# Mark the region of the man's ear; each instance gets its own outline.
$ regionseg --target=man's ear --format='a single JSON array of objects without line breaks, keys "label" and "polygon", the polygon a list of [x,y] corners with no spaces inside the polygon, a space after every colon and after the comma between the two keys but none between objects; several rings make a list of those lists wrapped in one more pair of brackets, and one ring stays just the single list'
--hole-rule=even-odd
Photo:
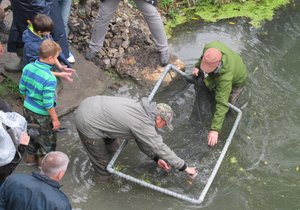
[{"label": "man's ear", "polygon": [[64,174],[65,176],[65,171],[60,171],[57,175],[56,177],[58,182],[59,181],[63,178]]},{"label": "man's ear", "polygon": [[155,118],[155,122],[156,126],[158,125],[161,119],[161,118],[158,114]]}]

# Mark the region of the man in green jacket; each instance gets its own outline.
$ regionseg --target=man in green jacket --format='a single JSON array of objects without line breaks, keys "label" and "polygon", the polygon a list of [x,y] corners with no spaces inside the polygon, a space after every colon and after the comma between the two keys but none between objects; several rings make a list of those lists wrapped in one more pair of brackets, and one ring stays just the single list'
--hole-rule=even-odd
[{"label": "man in green jacket", "polygon": [[246,82],[247,76],[247,70],[245,65],[241,57],[224,44],[218,41],[214,41],[209,43],[204,46],[203,54],[200,58],[195,67],[193,71],[193,75],[198,77],[202,71],[201,81],[203,81],[208,90],[215,93],[215,103],[216,101],[214,116],[211,125],[210,131],[208,135],[208,145],[213,146],[218,143],[218,135],[221,129],[227,112],[229,108],[228,102],[235,104]]}]

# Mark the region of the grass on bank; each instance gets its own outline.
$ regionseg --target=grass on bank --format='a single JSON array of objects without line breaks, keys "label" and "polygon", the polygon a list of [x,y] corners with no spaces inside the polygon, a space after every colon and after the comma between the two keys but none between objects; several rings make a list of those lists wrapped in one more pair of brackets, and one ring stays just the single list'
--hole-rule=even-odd
[{"label": "grass on bank", "polygon": [[[275,10],[291,2],[293,0],[239,0],[235,1],[223,0],[198,0],[194,6],[190,7],[187,6],[187,0],[179,1],[180,2],[172,0],[174,4],[169,4],[168,7],[161,6],[162,9],[167,11],[167,21],[165,27],[169,36],[171,33],[172,29],[181,24],[194,20],[201,20],[205,22],[215,22],[219,20],[227,19],[231,18],[242,17],[249,18],[249,23],[255,27],[259,27],[265,21],[271,21],[275,13]],[[162,0],[165,1],[172,1],[170,0]]]},{"label": "grass on bank", "polygon": [[20,96],[18,85],[16,82],[8,78],[6,78],[0,85],[0,97],[4,98],[8,96],[12,96],[15,97],[13,96],[17,97]]}]

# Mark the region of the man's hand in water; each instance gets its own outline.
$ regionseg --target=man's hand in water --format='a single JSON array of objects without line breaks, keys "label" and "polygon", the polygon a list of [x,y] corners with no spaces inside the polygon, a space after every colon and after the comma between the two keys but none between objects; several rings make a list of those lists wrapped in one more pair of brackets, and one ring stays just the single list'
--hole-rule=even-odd
[{"label": "man's hand in water", "polygon": [[158,166],[168,172],[171,170],[171,167],[168,163],[161,159],[160,158],[157,162]]},{"label": "man's hand in water", "polygon": [[189,177],[193,179],[198,175],[198,170],[197,172],[196,168],[192,167],[187,167],[185,170],[185,171]]},{"label": "man's hand in water", "polygon": [[216,131],[210,131],[208,135],[208,144],[209,146],[213,146],[217,144],[218,140],[218,132]]}]

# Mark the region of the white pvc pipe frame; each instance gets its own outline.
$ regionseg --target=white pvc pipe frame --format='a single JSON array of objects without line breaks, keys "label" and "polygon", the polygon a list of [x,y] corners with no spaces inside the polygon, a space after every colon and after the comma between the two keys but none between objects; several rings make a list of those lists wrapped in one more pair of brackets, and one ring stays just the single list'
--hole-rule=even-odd
[{"label": "white pvc pipe frame", "polygon": [[[113,174],[140,185],[157,191],[179,199],[195,204],[201,204],[203,201],[216,175],[223,160],[231,142],[240,120],[242,116],[241,110],[229,103],[229,107],[236,112],[237,112],[237,116],[235,120],[234,124],[224,146],[213,170],[207,182],[198,199],[192,198],[186,195],[180,194],[158,186],[148,183],[144,181],[123,173],[118,171],[114,170],[113,165],[123,149],[127,145],[128,140],[124,140],[111,160],[108,165],[107,168],[108,171]],[[183,77],[189,77],[185,73],[179,70],[173,65],[170,64],[166,66],[164,71],[157,82],[154,88],[148,98],[151,102],[153,98],[167,73],[171,70],[175,71],[177,73]]]}]

